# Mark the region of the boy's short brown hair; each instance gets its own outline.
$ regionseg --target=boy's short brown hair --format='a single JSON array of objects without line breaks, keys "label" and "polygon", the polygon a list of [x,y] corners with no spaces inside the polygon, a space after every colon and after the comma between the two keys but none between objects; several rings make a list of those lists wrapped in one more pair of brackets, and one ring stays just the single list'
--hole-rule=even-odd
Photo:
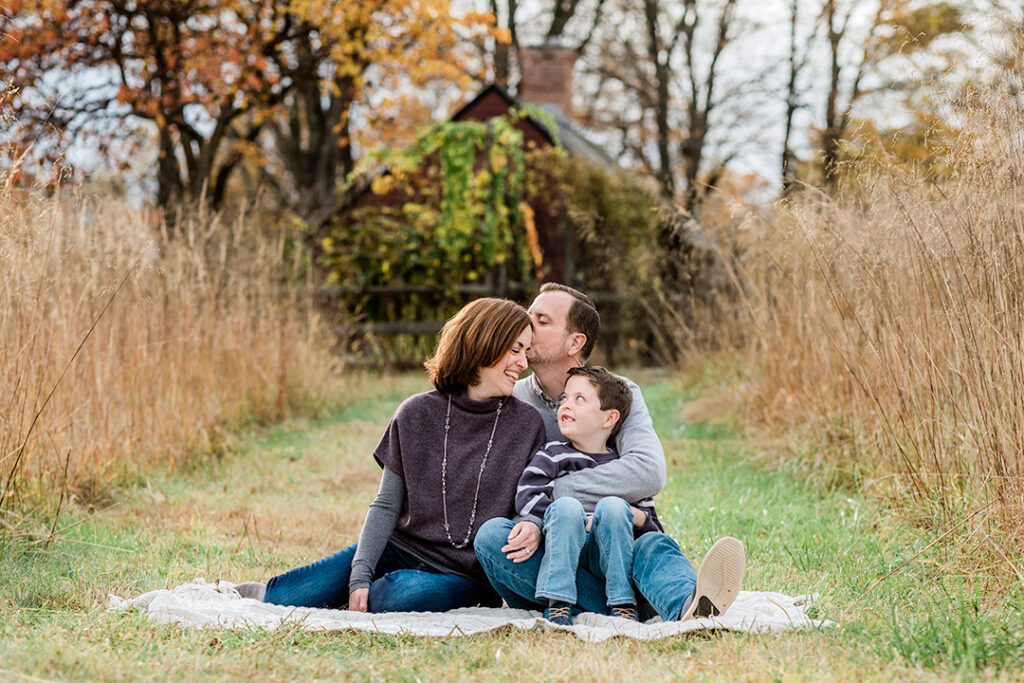
[{"label": "boy's short brown hair", "polygon": [[579,376],[586,377],[597,390],[601,410],[616,409],[619,413],[619,418],[612,430],[610,437],[614,437],[618,432],[629,414],[632,402],[632,393],[626,381],[601,366],[585,366],[572,368],[568,372],[568,377]]},{"label": "boy's short brown hair", "polygon": [[436,390],[446,394],[457,394],[465,392],[469,387],[479,382],[479,369],[493,365],[510,349],[524,329],[530,325],[530,319],[526,309],[511,300],[495,298],[481,298],[467,304],[445,323],[434,355],[424,363],[429,377]]}]

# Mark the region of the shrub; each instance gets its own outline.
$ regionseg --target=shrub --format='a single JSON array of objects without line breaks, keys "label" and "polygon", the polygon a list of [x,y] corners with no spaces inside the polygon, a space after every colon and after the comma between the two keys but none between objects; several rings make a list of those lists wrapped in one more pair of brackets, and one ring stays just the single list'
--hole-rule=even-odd
[{"label": "shrub", "polygon": [[99,498],[118,477],[158,463],[179,468],[190,454],[217,451],[224,427],[247,419],[274,419],[293,409],[315,407],[331,392],[336,373],[304,286],[294,280],[306,267],[305,258],[284,235],[260,235],[245,217],[227,223],[215,216],[198,216],[183,223],[174,241],[158,234],[152,215],[115,199],[72,197],[70,192],[51,197],[17,196],[9,189],[0,195],[0,456],[0,516],[35,495],[51,495],[66,483],[83,498]]},{"label": "shrub", "polygon": [[922,522],[958,530],[954,537],[971,564],[992,563],[1021,577],[1024,548],[1024,350],[1024,185],[1024,149],[1019,136],[1024,120],[1015,102],[975,99],[960,102],[953,117],[963,125],[952,145],[930,150],[947,172],[937,175],[904,163],[864,162],[854,166],[846,185],[835,198],[808,191],[778,205],[771,220],[761,224],[761,242],[745,252],[743,264],[750,286],[741,307],[756,365],[755,379],[744,396],[747,413],[785,433],[795,430],[818,444],[822,458],[847,481],[886,494],[894,504],[914,512]]}]

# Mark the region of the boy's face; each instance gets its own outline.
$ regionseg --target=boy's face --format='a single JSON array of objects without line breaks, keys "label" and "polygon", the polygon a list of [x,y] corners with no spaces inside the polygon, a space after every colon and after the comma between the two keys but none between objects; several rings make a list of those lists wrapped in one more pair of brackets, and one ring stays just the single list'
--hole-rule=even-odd
[{"label": "boy's face", "polygon": [[571,376],[567,381],[557,413],[558,427],[563,435],[574,442],[591,436],[613,427],[620,415],[615,409],[601,410],[597,388],[588,378],[581,376]]}]

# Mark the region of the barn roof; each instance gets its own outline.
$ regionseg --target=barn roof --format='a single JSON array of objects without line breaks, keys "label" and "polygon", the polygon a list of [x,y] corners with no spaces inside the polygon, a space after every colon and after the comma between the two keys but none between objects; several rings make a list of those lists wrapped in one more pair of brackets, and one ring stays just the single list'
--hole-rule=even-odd
[{"label": "barn roof", "polygon": [[[573,156],[584,158],[600,166],[607,168],[618,166],[616,161],[603,149],[587,139],[556,108],[532,104],[550,113],[557,127],[554,131],[549,130],[548,124],[538,117],[526,116],[527,121],[550,143],[554,144],[555,140]],[[339,201],[332,216],[349,208],[368,191],[374,178],[389,173],[389,168],[386,163],[363,172],[349,184]],[[507,103],[509,108],[523,106],[526,102],[510,95],[505,89],[496,84],[490,84],[451,116],[450,120],[455,121],[466,118],[472,118],[473,109],[485,98],[493,93],[497,95]],[[328,217],[321,224],[327,224],[332,218]]]},{"label": "barn roof", "polygon": [[[538,118],[527,116],[528,121],[546,136],[550,142],[558,141],[571,155],[585,158],[599,165],[609,167],[618,165],[615,161],[604,149],[585,138],[565,116],[556,107],[541,105],[536,105],[551,115],[556,125],[556,131],[549,130],[548,124]],[[454,121],[465,117],[490,93],[495,93],[507,102],[509,107],[521,107],[528,103],[510,95],[503,87],[492,83],[485,88],[475,97],[452,115],[450,119]]]}]

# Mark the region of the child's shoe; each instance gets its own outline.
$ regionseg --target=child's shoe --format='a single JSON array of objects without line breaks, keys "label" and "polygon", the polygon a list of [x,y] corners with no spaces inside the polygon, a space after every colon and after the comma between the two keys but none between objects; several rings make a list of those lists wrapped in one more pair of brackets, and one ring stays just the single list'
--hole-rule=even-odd
[{"label": "child's shoe", "polygon": [[610,606],[610,615],[613,617],[623,618],[635,622],[639,621],[637,607],[631,604]]},{"label": "child's shoe", "polygon": [[739,540],[731,537],[722,537],[711,547],[700,566],[697,578],[695,592],[691,603],[680,617],[680,621],[698,617],[721,616],[730,607],[740,591],[745,571],[746,558],[744,546]]},{"label": "child's shoe", "polygon": [[552,601],[543,613],[543,618],[555,625],[564,626],[572,626],[571,605],[564,602]]}]

